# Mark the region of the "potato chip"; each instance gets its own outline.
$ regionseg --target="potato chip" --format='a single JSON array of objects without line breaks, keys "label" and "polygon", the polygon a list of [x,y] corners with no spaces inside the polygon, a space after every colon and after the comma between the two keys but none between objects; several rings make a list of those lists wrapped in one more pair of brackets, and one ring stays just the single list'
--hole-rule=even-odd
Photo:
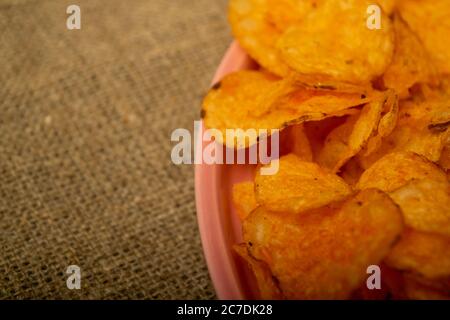
[{"label": "potato chip", "polygon": [[346,122],[332,130],[325,139],[323,147],[317,155],[317,163],[323,167],[329,169],[330,171],[334,171],[342,161],[342,160],[346,155],[349,149],[348,143],[350,135],[352,134],[355,124],[358,119],[359,115],[355,115],[347,118]]},{"label": "potato chip", "polygon": [[364,106],[359,116],[353,116],[348,119],[346,123],[332,131],[326,139],[324,147],[319,154],[317,160],[319,164],[337,173],[343,165],[362,150],[378,126],[381,116],[383,105],[383,103],[379,101],[375,101]]},{"label": "potato chip", "polygon": [[291,127],[290,132],[291,137],[292,141],[292,147],[291,152],[301,159],[305,161],[312,161],[313,156],[309,140],[306,134],[303,124],[299,124]]},{"label": "potato chip", "polygon": [[367,266],[380,263],[397,239],[403,228],[400,210],[386,194],[377,190],[365,190],[350,199],[306,212],[302,215],[285,213],[273,213],[262,207],[252,212],[243,225],[244,238],[250,252],[256,259],[265,261],[276,279],[284,296],[289,299],[340,299],[349,297],[352,292],[360,286],[367,277]]},{"label": "potato chip", "polygon": [[274,25],[280,32],[284,32],[288,28],[297,22],[301,21],[302,19],[321,3],[322,3],[326,0],[267,0],[267,11],[266,18],[269,24]]},{"label": "potato chip", "polygon": [[269,10],[267,0],[230,0],[229,5],[229,20],[234,35],[240,44],[252,58],[265,68],[269,70],[273,73],[282,76],[288,74],[289,69],[285,63],[281,60],[278,52],[275,47],[277,41],[281,34],[276,27],[268,22],[266,18],[266,14]]},{"label": "potato chip", "polygon": [[342,178],[336,175],[327,172],[315,163],[304,161],[292,154],[280,158],[279,163],[279,170],[277,174],[273,175],[261,175],[260,170],[258,172],[255,180],[256,188],[256,198],[258,203],[265,206],[269,210],[276,212],[283,212],[300,213],[306,210],[321,207],[333,201],[339,201],[350,195],[352,191]]},{"label": "potato chip", "polygon": [[377,0],[376,2],[378,3],[387,15],[391,15],[394,11],[397,3],[397,0]]},{"label": "potato chip", "polygon": [[383,139],[390,135],[395,128],[398,118],[399,113],[398,96],[392,91],[388,91],[386,95],[386,101],[383,107],[382,117],[379,122],[378,127],[375,134],[370,138],[365,149],[365,156],[370,155],[381,147]]},{"label": "potato chip", "polygon": [[353,83],[362,83],[370,81],[377,77],[382,75],[390,63],[393,54],[394,44],[394,34],[390,19],[382,11],[381,22],[381,29],[370,29],[367,25],[368,16],[367,9],[373,2],[369,0],[337,0],[327,2],[312,12],[302,21],[289,28],[281,37],[277,44],[283,59],[290,67],[301,74],[320,75],[329,76],[336,80]]},{"label": "potato chip", "polygon": [[438,73],[446,74],[450,73],[450,46],[448,40],[448,36],[450,32],[450,22],[448,18],[450,15],[450,2],[447,0],[401,0],[398,5],[399,11],[402,17],[418,37],[425,47],[437,68]]},{"label": "potato chip", "polygon": [[448,171],[450,170],[450,141],[448,138],[447,141],[442,151],[441,156],[439,160],[439,165],[443,168]]},{"label": "potato chip", "polygon": [[[371,100],[375,97],[362,97],[358,94],[331,92],[326,92],[318,90],[312,90],[301,87],[295,88],[289,83],[263,72],[253,71],[241,71],[227,76],[217,85],[212,88],[204,100],[202,112],[206,127],[219,130],[225,140],[227,129],[242,129],[244,134],[247,129],[259,130],[283,129],[289,126],[309,121],[324,119],[328,117],[339,116],[355,112],[351,108]],[[258,135],[252,135],[246,140],[244,145],[238,145],[238,149],[255,144],[258,139]],[[236,140],[226,139],[227,146],[237,147]]]},{"label": "potato chip", "polygon": [[[347,117],[332,117],[321,120],[309,122],[304,123],[305,132],[310,142],[311,148],[313,155],[313,160],[317,162],[317,158],[319,153],[323,147],[326,138],[332,130],[346,122]],[[358,108],[354,108],[357,115],[360,112]]]},{"label": "potato chip", "polygon": [[401,239],[391,250],[385,260],[388,265],[399,270],[412,271],[420,274],[429,279],[447,279],[450,275],[450,237],[429,233],[422,232],[411,229],[406,229],[402,235]]},{"label": "potato chip", "polygon": [[384,155],[390,152],[401,151],[410,151],[424,156],[435,163],[440,159],[442,151],[447,140],[450,135],[447,122],[448,117],[445,112],[448,107],[441,95],[438,100],[418,101],[413,100],[403,101],[400,103],[398,119],[397,125],[389,136],[385,137],[378,148],[372,149],[370,155],[367,151],[366,155],[360,158],[361,163],[364,168],[368,168],[373,163]]},{"label": "potato chip", "polygon": [[450,237],[450,183],[447,181],[439,181],[428,179],[422,180],[412,180],[402,187],[389,194],[395,202],[401,207],[406,225],[419,231],[439,233]]},{"label": "potato chip", "polygon": [[255,195],[255,186],[253,182],[244,182],[233,185],[233,201],[238,215],[241,221],[243,221],[257,206]]},{"label": "potato chip", "polygon": [[446,175],[439,167],[422,156],[409,152],[395,152],[386,155],[375,163],[363,173],[356,187],[359,189],[376,188],[388,192],[393,191],[403,186],[410,181],[414,179],[423,179],[427,178],[445,182],[447,179]]},{"label": "potato chip", "polygon": [[303,86],[312,89],[317,90],[321,90],[331,92],[352,93],[356,93],[360,94],[362,98],[376,95],[376,91],[372,87],[371,83],[355,84],[339,81],[335,80],[329,76],[319,75],[314,75],[300,74],[294,71],[291,71],[286,78],[288,82],[289,81],[293,83],[298,86]]},{"label": "potato chip", "polygon": [[282,294],[275,281],[273,277],[269,268],[265,262],[257,260],[250,255],[245,244],[243,245],[235,245],[233,248],[238,255],[245,260],[252,271],[256,279],[258,286],[259,292],[261,299],[268,300],[277,300],[282,298]]},{"label": "potato chip", "polygon": [[417,83],[434,82],[435,70],[427,53],[420,41],[401,18],[397,14],[394,18],[394,23],[395,37],[396,41],[393,59],[391,63],[383,76],[384,85],[388,88],[394,89],[402,98],[409,97],[409,91],[407,90]]}]

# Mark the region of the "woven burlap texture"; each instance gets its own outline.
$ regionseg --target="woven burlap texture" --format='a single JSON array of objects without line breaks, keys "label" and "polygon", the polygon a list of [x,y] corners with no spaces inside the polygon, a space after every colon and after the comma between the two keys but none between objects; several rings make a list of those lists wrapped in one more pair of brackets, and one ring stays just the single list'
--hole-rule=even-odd
[{"label": "woven burlap texture", "polygon": [[[193,121],[198,119],[201,100],[208,87],[214,71],[231,40],[226,20],[226,0],[78,0],[74,1],[54,0],[1,0],[0,8],[0,299],[31,298],[48,299],[206,299],[215,297],[202,253],[196,220],[193,167],[172,165],[170,155],[173,144],[170,140],[172,131],[177,128],[193,129]],[[66,30],[66,7],[75,3],[81,7],[81,30]],[[73,263],[81,268],[81,290],[68,290],[66,268]]]}]

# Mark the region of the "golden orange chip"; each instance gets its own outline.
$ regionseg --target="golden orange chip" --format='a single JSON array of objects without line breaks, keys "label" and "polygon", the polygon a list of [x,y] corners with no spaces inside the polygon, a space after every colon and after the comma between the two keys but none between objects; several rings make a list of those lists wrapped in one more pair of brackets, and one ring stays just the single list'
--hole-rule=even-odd
[{"label": "golden orange chip", "polygon": [[422,180],[412,180],[402,187],[389,194],[395,202],[401,207],[406,225],[419,231],[439,233],[450,237],[450,183],[447,181],[440,181],[428,179]]},{"label": "golden orange chip", "polygon": [[269,24],[273,25],[281,32],[285,31],[288,28],[297,22],[300,21],[315,8],[321,3],[326,0],[267,0],[267,10],[266,17]]},{"label": "golden orange chip", "polygon": [[260,65],[269,70],[273,73],[282,76],[288,74],[289,70],[288,66],[281,60],[278,52],[275,47],[276,42],[281,34],[279,30],[273,25],[268,22],[266,18],[266,14],[269,10],[267,0],[230,0],[229,5],[229,21],[234,35],[240,44],[253,59],[257,61]]},{"label": "golden orange chip", "polygon": [[[307,89],[303,87],[294,87],[290,82],[282,80],[263,72],[253,71],[240,71],[227,76],[209,92],[204,100],[202,112],[206,127],[218,130],[221,134],[218,138],[224,138],[227,146],[240,148],[256,144],[260,131],[266,134],[266,130],[277,129],[283,129],[289,126],[309,121],[324,119],[330,117],[354,113],[353,107],[374,99],[374,97],[362,97],[358,94],[348,93],[329,92]],[[226,129],[240,129],[240,136],[234,139],[226,139]],[[258,132],[248,133],[248,129]]]},{"label": "golden orange chip", "polygon": [[256,188],[256,197],[258,204],[265,206],[268,210],[279,212],[285,212],[300,213],[306,210],[320,207],[334,201],[338,201],[343,199],[351,194],[352,190],[342,178],[326,171],[316,164],[311,162],[304,161],[292,154],[279,158],[279,170],[277,174],[273,175],[262,175],[259,169],[255,180]]},{"label": "golden orange chip", "polygon": [[376,134],[371,137],[367,143],[367,145],[365,148],[365,154],[366,156],[371,154],[380,148],[384,139],[389,135],[390,135],[395,128],[396,127],[399,113],[398,96],[392,91],[388,91],[386,95],[386,101],[384,105],[383,110],[382,116],[379,122]]},{"label": "golden orange chip", "polygon": [[337,0],[326,2],[308,15],[300,22],[291,27],[282,35],[277,44],[283,60],[293,69],[301,74],[320,75],[329,76],[336,80],[354,83],[364,83],[382,75],[390,63],[393,54],[394,42],[394,34],[390,19],[381,11],[380,29],[368,28],[368,21],[367,8],[374,3],[369,0]]},{"label": "golden orange chip", "polygon": [[[448,171],[450,170],[450,140],[448,139],[442,151],[441,156],[439,160],[439,165],[443,168]],[[450,136],[449,137],[450,139]]]},{"label": "golden orange chip", "polygon": [[360,152],[365,147],[367,142],[377,128],[380,120],[383,107],[383,103],[380,101],[375,101],[364,106],[359,116],[350,117],[343,125],[333,130],[326,139],[325,144],[318,156],[317,160],[319,164],[337,173],[345,163]]},{"label": "golden orange chip", "polygon": [[450,276],[450,237],[440,235],[432,233],[428,233],[417,231],[412,229],[408,229],[404,231],[399,242],[392,248],[385,260],[388,265],[399,270],[412,271],[420,274],[429,279],[448,279]]},{"label": "golden orange chip", "polygon": [[394,11],[398,0],[378,0],[374,2],[377,2],[386,13],[386,14],[391,15]]},{"label": "golden orange chip", "polygon": [[249,267],[252,271],[255,277],[259,290],[260,298],[266,300],[277,300],[283,298],[280,290],[275,282],[270,270],[266,263],[258,260],[252,257],[249,253],[245,244],[243,245],[235,245],[233,248],[236,253],[242,258],[246,261]]},{"label": "golden orange chip", "polygon": [[390,65],[383,76],[384,85],[388,88],[395,89],[398,94],[403,98],[409,96],[408,89],[417,83],[434,82],[435,70],[428,54],[415,34],[411,31],[407,25],[399,16],[395,16],[394,21],[395,39],[396,37],[395,49],[393,59]]},{"label": "golden orange chip", "polygon": [[414,179],[423,179],[427,178],[445,182],[447,179],[446,175],[437,165],[423,157],[414,153],[408,152],[395,152],[386,155],[376,162],[368,169],[363,173],[356,187],[359,189],[376,188],[388,192],[393,191],[403,186],[410,181]]},{"label": "golden orange chip", "polygon": [[305,131],[303,124],[299,124],[291,127],[291,131],[290,131],[292,142],[292,147],[291,152],[301,159],[305,161],[312,161],[313,156],[309,140]]},{"label": "golden orange chip", "polygon": [[238,183],[233,186],[233,200],[238,216],[242,222],[257,206],[255,195],[255,187],[253,182],[244,182],[242,183]]},{"label": "golden orange chip", "polygon": [[450,2],[447,0],[401,0],[398,5],[399,11],[402,17],[418,37],[425,47],[436,66],[439,73],[446,74],[450,73],[450,46],[448,40],[448,36],[450,32],[450,22],[448,18],[450,15]]},{"label": "golden orange chip", "polygon": [[416,100],[401,101],[400,105],[397,125],[389,136],[384,137],[379,146],[360,158],[363,167],[367,168],[373,163],[387,153],[397,151],[407,151],[414,152],[423,156],[434,162],[439,161],[445,144],[450,135],[450,130],[448,129],[450,117],[445,111],[449,109],[444,99],[442,96],[437,99],[424,101]]},{"label": "golden orange chip", "polygon": [[332,77],[323,75],[300,74],[294,71],[291,71],[286,78],[290,81],[299,86],[304,86],[316,90],[321,90],[334,92],[349,93],[357,93],[364,97],[374,96],[375,91],[372,87],[371,83],[354,84],[335,80]]},{"label": "golden orange chip", "polygon": [[304,214],[274,213],[262,207],[252,212],[243,224],[244,239],[250,252],[256,259],[265,261],[276,279],[284,296],[289,299],[340,299],[349,297],[352,292],[360,286],[367,277],[367,269],[370,265],[379,264],[388,252],[403,229],[401,213],[399,209],[387,195],[378,190],[365,190],[345,201],[309,211]]}]

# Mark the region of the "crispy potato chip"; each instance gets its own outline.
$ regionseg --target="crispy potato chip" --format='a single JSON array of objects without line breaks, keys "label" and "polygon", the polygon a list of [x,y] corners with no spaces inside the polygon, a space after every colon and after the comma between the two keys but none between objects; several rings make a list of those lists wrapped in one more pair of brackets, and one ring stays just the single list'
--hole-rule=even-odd
[{"label": "crispy potato chip", "polygon": [[273,25],[268,22],[266,18],[266,14],[269,10],[267,0],[230,0],[229,5],[229,21],[234,35],[240,44],[252,58],[265,68],[280,76],[287,75],[289,70],[286,64],[281,60],[278,52],[275,47],[277,41],[281,34],[279,30]]},{"label": "crispy potato chip", "polygon": [[241,221],[243,221],[257,206],[255,195],[255,186],[253,182],[244,182],[233,185],[233,201],[238,215]]},{"label": "crispy potato chip", "polygon": [[400,105],[397,125],[389,136],[385,137],[378,148],[373,149],[360,158],[361,163],[364,168],[368,168],[372,164],[387,153],[398,151],[410,151],[424,156],[434,162],[439,161],[444,146],[450,134],[448,127],[450,124],[446,122],[450,119],[446,113],[446,109],[450,109],[441,96],[438,100],[418,101],[412,100],[402,101]]},{"label": "crispy potato chip", "polygon": [[376,2],[379,4],[386,14],[390,15],[394,12],[397,2],[397,0],[378,0],[374,2]]},{"label": "crispy potato chip", "polygon": [[346,122],[332,130],[325,139],[323,148],[318,152],[316,161],[319,165],[332,171],[341,164],[342,160],[346,155],[349,149],[348,143],[349,139],[359,115],[355,115],[347,118]]},{"label": "crispy potato chip", "polygon": [[[295,88],[286,82],[268,74],[256,71],[241,71],[227,76],[217,85],[212,88],[204,100],[202,112],[206,127],[219,130],[222,134],[219,138],[223,138],[228,146],[241,148],[255,144],[259,138],[256,134],[250,135],[246,131],[250,129],[259,131],[260,130],[283,129],[291,125],[353,113],[352,107],[368,102],[376,97],[362,97],[358,94],[331,92],[326,92],[318,90],[312,90],[301,87]],[[226,129],[241,129],[242,136],[234,139],[226,139]]]},{"label": "crispy potato chip", "polygon": [[288,28],[294,24],[300,21],[315,8],[321,3],[326,0],[267,0],[267,9],[266,18],[269,24],[274,25],[279,32],[284,32]]},{"label": "crispy potato chip", "polygon": [[394,34],[390,20],[382,11],[381,22],[381,29],[369,29],[367,25],[368,16],[367,9],[373,2],[369,0],[337,0],[327,2],[312,12],[301,21],[290,28],[282,35],[277,44],[283,59],[291,68],[300,73],[305,74],[330,76],[336,80],[354,83],[364,83],[382,75],[390,63],[393,54],[394,42]]},{"label": "crispy potato chip", "polygon": [[282,294],[275,281],[273,277],[269,268],[265,262],[257,260],[250,255],[245,244],[241,245],[235,245],[233,248],[236,253],[242,258],[246,261],[249,267],[252,271],[256,279],[258,286],[259,292],[261,299],[268,300],[277,300],[282,298]]},{"label": "crispy potato chip", "polygon": [[254,211],[245,221],[243,226],[244,238],[252,255],[257,259],[265,261],[276,279],[284,296],[289,299],[339,299],[346,298],[366,280],[368,266],[380,263],[402,231],[403,226],[400,210],[386,194],[377,190],[365,190],[350,199],[306,212],[301,215],[285,213],[273,213],[262,207]]},{"label": "crispy potato chip", "polygon": [[286,78],[290,81],[299,86],[304,86],[313,89],[317,90],[332,91],[346,93],[359,93],[363,98],[366,96],[370,96],[374,94],[374,90],[372,87],[371,83],[355,84],[338,81],[335,80],[329,76],[321,75],[316,75],[300,74],[294,71],[291,71]]},{"label": "crispy potato chip", "polygon": [[447,179],[446,175],[439,167],[422,156],[409,152],[394,152],[385,156],[376,162],[368,169],[363,173],[356,187],[359,189],[376,188],[388,192],[393,191],[403,186],[410,181],[414,179],[423,179],[427,178],[445,182]]},{"label": "crispy potato chip", "polygon": [[[313,154],[313,160],[317,162],[318,155],[323,147],[326,138],[332,130],[346,122],[347,117],[332,117],[321,120],[309,122],[304,123],[305,131],[310,143]],[[353,109],[357,112],[354,114],[359,114],[360,111],[356,108]]]},{"label": "crispy potato chip", "polygon": [[450,237],[450,183],[447,181],[440,181],[428,179],[422,180],[412,180],[402,187],[389,194],[391,198],[401,207],[406,225],[420,231],[438,233]]},{"label": "crispy potato chip", "polygon": [[290,133],[292,141],[292,147],[291,152],[301,159],[305,161],[312,161],[313,156],[309,140],[306,134],[303,123],[295,126],[290,127]]},{"label": "crispy potato chip", "polygon": [[408,24],[424,45],[437,67],[437,71],[444,74],[450,73],[450,46],[448,40],[448,36],[450,32],[450,21],[448,18],[450,15],[450,2],[447,0],[401,0],[398,5],[399,11],[402,17]]},{"label": "crispy potato chip", "polygon": [[392,91],[388,91],[386,101],[383,108],[382,116],[379,122],[376,134],[373,135],[369,140],[365,149],[365,156],[370,155],[381,147],[383,139],[390,135],[395,128],[398,118],[399,113],[398,96]]},{"label": "crispy potato chip", "polygon": [[422,232],[411,229],[406,229],[403,233],[401,239],[391,250],[385,260],[388,265],[392,267],[400,270],[417,272],[427,278],[432,279],[448,279],[450,276],[450,237],[429,233]]},{"label": "crispy potato chip", "polygon": [[[442,151],[441,156],[439,160],[439,165],[443,168],[448,171],[450,170],[450,140],[448,139]],[[450,139],[450,136],[449,137]]]},{"label": "crispy potato chip", "polygon": [[304,161],[292,154],[280,158],[279,163],[279,170],[277,174],[273,175],[261,175],[259,169],[255,180],[256,188],[256,198],[258,203],[265,206],[269,210],[276,212],[283,212],[300,213],[306,210],[320,207],[334,201],[339,201],[350,195],[352,191],[342,178],[336,175],[327,172],[315,163]]},{"label": "crispy potato chip", "polygon": [[384,85],[388,88],[394,89],[402,98],[409,97],[409,91],[407,90],[417,83],[435,82],[435,70],[427,53],[420,41],[400,17],[397,14],[394,18],[394,27],[396,40],[393,60],[383,76]]},{"label": "crispy potato chip", "polygon": [[338,172],[345,163],[360,152],[365,146],[370,137],[371,137],[378,126],[381,116],[383,105],[382,101],[375,101],[364,106],[359,116],[352,116],[341,126],[333,130],[326,139],[324,147],[319,154],[317,160],[320,165],[325,167],[334,172]]}]

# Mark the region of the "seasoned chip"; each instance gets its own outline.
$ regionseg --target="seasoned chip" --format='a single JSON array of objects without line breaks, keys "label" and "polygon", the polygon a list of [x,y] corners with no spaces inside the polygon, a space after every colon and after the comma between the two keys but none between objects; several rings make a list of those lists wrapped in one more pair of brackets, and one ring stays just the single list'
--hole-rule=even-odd
[{"label": "seasoned chip", "polygon": [[390,63],[392,57],[394,45],[394,34],[390,19],[382,12],[380,29],[370,29],[367,25],[368,16],[367,9],[374,2],[369,0],[338,0],[327,2],[312,12],[302,20],[287,30],[278,41],[277,45],[285,62],[293,69],[301,74],[322,75],[329,76],[337,80],[355,83],[364,83],[382,75]]},{"label": "seasoned chip", "polygon": [[286,298],[293,299],[340,299],[349,297],[353,290],[357,289],[367,277],[367,268],[371,265],[380,263],[402,231],[403,225],[400,211],[390,198],[379,190],[365,190],[343,203],[336,203],[306,212],[302,215],[285,213],[273,213],[262,207],[252,212],[243,225],[244,239],[252,256],[267,263],[273,275],[278,281],[280,289]]},{"label": "seasoned chip", "polygon": [[401,97],[409,97],[408,89],[417,83],[435,82],[435,71],[428,54],[422,45],[420,41],[399,16],[395,16],[394,21],[395,39],[396,37],[395,49],[393,59],[390,65],[383,76],[384,85],[388,88],[394,89],[399,93]]},{"label": "seasoned chip", "polygon": [[234,35],[240,44],[252,58],[258,62],[263,67],[280,76],[286,75],[289,71],[287,65],[281,60],[278,52],[275,47],[276,42],[281,34],[279,30],[273,25],[268,22],[266,18],[266,14],[269,10],[267,0],[230,0],[229,7],[229,20]]},{"label": "seasoned chip", "polygon": [[384,139],[391,134],[395,127],[397,123],[399,113],[398,96],[392,91],[388,91],[386,95],[386,101],[383,108],[384,109],[375,134],[370,138],[365,149],[365,154],[366,156],[371,154],[380,148]]},{"label": "seasoned chip", "polygon": [[446,181],[440,181],[428,179],[422,180],[413,180],[409,182],[404,186],[389,194],[395,202],[401,207],[406,225],[419,231],[432,232],[442,234],[450,237],[450,183]]},{"label": "seasoned chip", "polygon": [[450,22],[448,18],[450,15],[450,2],[447,0],[401,0],[398,5],[400,14],[424,45],[437,67],[437,71],[441,73],[450,73],[450,46],[448,40],[448,36],[450,32]]},{"label": "seasoned chip", "polygon": [[301,21],[308,14],[318,6],[319,4],[324,2],[326,0],[267,0],[267,8],[268,8],[266,17],[269,24],[274,25],[280,32],[284,32],[288,28],[297,22]]},{"label": "seasoned chip", "polygon": [[388,265],[396,269],[416,272],[430,279],[447,279],[450,275],[450,237],[429,233],[422,232],[411,229],[406,229],[403,233],[401,239],[391,250],[385,260]]},{"label": "seasoned chip", "polygon": [[285,212],[300,213],[306,210],[321,207],[333,201],[339,201],[350,195],[352,191],[342,178],[327,172],[315,163],[304,161],[292,154],[280,158],[279,163],[279,170],[277,174],[273,175],[262,175],[258,172],[255,180],[256,188],[256,198],[258,203],[265,206],[269,210],[277,212]]},{"label": "seasoned chip", "polygon": [[257,206],[255,195],[255,187],[253,182],[244,182],[242,183],[238,183],[233,186],[233,200],[238,216],[242,222]]},{"label": "seasoned chip", "polygon": [[380,5],[383,10],[389,15],[394,12],[394,10],[396,6],[398,0],[377,0],[376,2]]},{"label": "seasoned chip", "polygon": [[349,83],[335,80],[332,77],[323,75],[314,75],[302,74],[292,71],[291,71],[286,78],[290,81],[300,86],[304,86],[313,89],[318,90],[322,90],[332,92],[351,93],[355,93],[360,94],[362,98],[374,95],[375,91],[370,83],[356,84]]},{"label": "seasoned chip", "polygon": [[368,169],[363,173],[356,187],[359,189],[376,188],[388,192],[393,191],[401,187],[411,180],[416,179],[422,179],[426,178],[433,179],[437,181],[446,181],[447,179],[446,174],[436,165],[425,158],[414,153],[408,152],[394,152],[385,156],[376,162]]},{"label": "seasoned chip", "polygon": [[[439,160],[439,165],[443,168],[448,171],[450,170],[450,140],[448,140],[445,145],[442,151],[441,156]],[[449,137],[450,139],[450,136]]]},{"label": "seasoned chip", "polygon": [[252,257],[249,253],[245,244],[243,245],[235,245],[233,248],[238,255],[245,260],[252,271],[256,279],[258,286],[259,292],[261,299],[268,300],[274,300],[281,299],[282,295],[273,277],[269,268],[265,262],[256,259]]},{"label": "seasoned chip", "polygon": [[[265,73],[256,71],[241,71],[225,77],[218,86],[210,90],[203,103],[203,111],[206,128],[218,129],[222,133],[221,137],[225,139],[227,129],[241,129],[243,137],[248,129],[258,130],[282,129],[295,124],[354,113],[351,108],[375,99],[377,95],[369,97],[362,97],[358,94],[349,93],[327,92],[319,90],[313,90],[302,87],[295,87],[290,83]],[[232,139],[226,139],[227,146],[231,146],[240,148],[254,144],[258,141],[258,135],[248,135],[244,142],[239,143]]]},{"label": "seasoned chip", "polygon": [[290,129],[290,133],[292,141],[292,147],[291,152],[297,156],[301,159],[305,161],[312,161],[313,156],[309,140],[306,134],[303,124],[299,124],[291,127]]},{"label": "seasoned chip", "polygon": [[448,129],[450,117],[447,110],[449,109],[448,105],[442,96],[435,100],[419,101],[414,100],[402,101],[400,105],[397,125],[391,134],[383,139],[379,147],[370,151],[373,151],[360,158],[363,167],[367,168],[377,160],[389,152],[400,151],[410,151],[421,155],[434,162],[439,160],[445,144],[450,135],[450,131]]},{"label": "seasoned chip", "polygon": [[383,106],[383,103],[379,101],[375,101],[364,106],[359,116],[350,117],[343,125],[333,130],[326,139],[324,147],[319,154],[317,160],[319,164],[337,173],[343,165],[350,159],[360,152],[365,146],[367,142],[378,126],[380,119]]}]

